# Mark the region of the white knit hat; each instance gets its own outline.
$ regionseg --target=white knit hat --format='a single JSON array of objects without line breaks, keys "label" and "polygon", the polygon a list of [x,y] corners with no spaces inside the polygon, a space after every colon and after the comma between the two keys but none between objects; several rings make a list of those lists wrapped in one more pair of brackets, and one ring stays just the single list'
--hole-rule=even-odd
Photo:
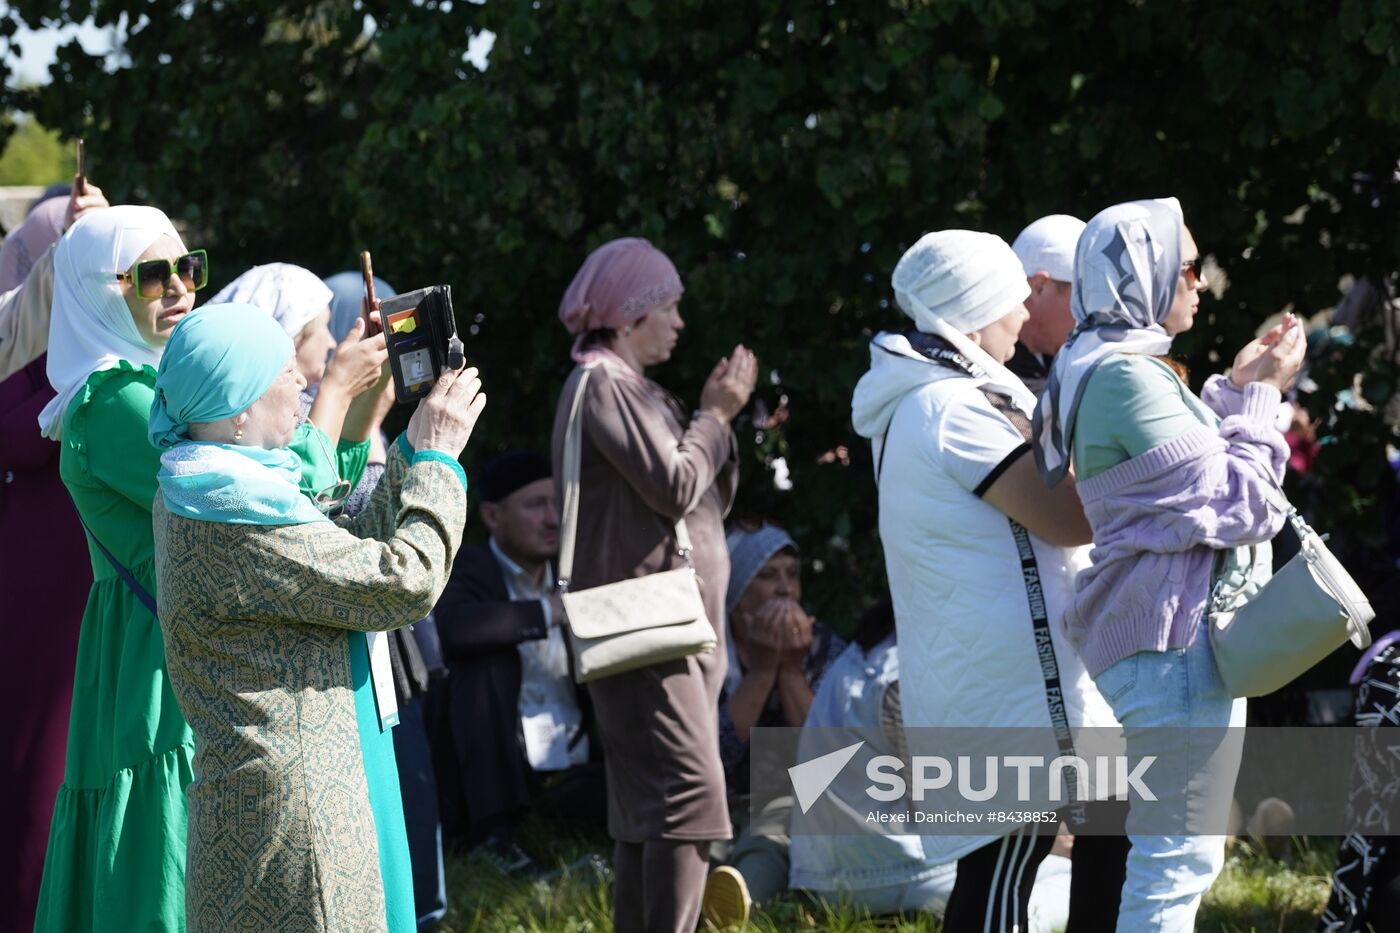
[{"label": "white knit hat", "polygon": [[900,259],[892,273],[892,285],[897,303],[921,331],[935,333],[934,321],[940,320],[957,332],[965,334],[979,330],[1008,314],[1031,293],[1019,260],[1004,240],[992,234],[962,230],[945,230],[924,235]]},{"label": "white knit hat", "polygon": [[1086,226],[1085,222],[1070,215],[1056,214],[1040,218],[1029,225],[1018,235],[1011,247],[1020,261],[1027,278],[1044,271],[1052,280],[1068,283],[1074,281],[1074,259],[1077,242]]}]

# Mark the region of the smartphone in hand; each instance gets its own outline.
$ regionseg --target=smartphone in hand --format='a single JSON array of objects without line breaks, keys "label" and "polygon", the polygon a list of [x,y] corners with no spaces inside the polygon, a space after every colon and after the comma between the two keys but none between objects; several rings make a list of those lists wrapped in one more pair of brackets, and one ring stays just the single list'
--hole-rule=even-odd
[{"label": "smartphone in hand", "polygon": [[362,304],[362,312],[365,323],[365,336],[372,336],[379,333],[382,328],[371,318],[371,312],[375,310],[376,301],[371,257],[369,251],[365,250],[360,253],[360,261],[364,284],[364,300]]}]

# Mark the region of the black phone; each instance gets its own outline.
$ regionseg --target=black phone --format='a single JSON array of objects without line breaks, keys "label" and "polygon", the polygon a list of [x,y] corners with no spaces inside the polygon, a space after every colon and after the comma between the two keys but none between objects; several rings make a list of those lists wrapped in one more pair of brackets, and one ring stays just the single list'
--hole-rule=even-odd
[{"label": "black phone", "polygon": [[465,364],[464,346],[457,334],[450,286],[438,284],[382,300],[380,308],[397,402],[402,403],[414,401],[428,394],[444,369],[460,370]]}]

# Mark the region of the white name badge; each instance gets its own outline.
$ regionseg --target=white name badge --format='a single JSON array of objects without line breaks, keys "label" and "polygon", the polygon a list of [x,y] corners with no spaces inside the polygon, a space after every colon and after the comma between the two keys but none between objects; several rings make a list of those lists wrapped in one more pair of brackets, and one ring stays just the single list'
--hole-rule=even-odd
[{"label": "white name badge", "polygon": [[389,632],[367,632],[366,636],[367,640],[371,679],[381,731],[387,731],[398,724],[400,720],[392,672],[389,648]]}]

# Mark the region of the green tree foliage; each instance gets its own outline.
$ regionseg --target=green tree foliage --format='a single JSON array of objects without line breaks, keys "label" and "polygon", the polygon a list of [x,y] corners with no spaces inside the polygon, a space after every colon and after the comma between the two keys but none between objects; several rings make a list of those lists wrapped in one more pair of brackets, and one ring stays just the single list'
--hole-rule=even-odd
[{"label": "green tree foliage", "polygon": [[[657,378],[692,401],[713,361],[739,340],[756,348],[766,368],[759,396],[770,411],[785,397],[791,418],[779,430],[740,425],[746,477],[739,513],[775,515],[803,540],[828,617],[843,625],[879,579],[869,447],[849,428],[849,393],[868,361],[868,336],[902,321],[888,305],[888,271],[921,232],[951,225],[991,230],[1011,239],[1025,222],[1050,211],[1088,216],[1118,199],[1177,194],[1201,246],[1218,258],[1232,285],[1177,345],[1200,375],[1221,367],[1264,317],[1288,305],[1308,313],[1334,304],[1342,275],[1382,275],[1396,268],[1395,138],[1400,121],[1400,0],[1221,2],[1077,4],[1062,0],[756,0],[741,4],[645,0],[348,2],[64,0],[63,17],[129,22],[124,62],[111,74],[74,44],[62,50],[49,86],[11,98],[69,136],[87,134],[94,177],[116,198],[155,202],[199,231],[221,280],[254,262],[289,259],[327,272],[348,267],[358,246],[374,250],[377,269],[402,287],[448,281],[493,399],[469,460],[511,444],[546,442],[569,345],[555,317],[559,297],[587,250],[614,235],[647,235],[674,257],[686,283],[687,339]],[[1376,496],[1391,483],[1379,452],[1389,435],[1375,417],[1343,421],[1319,507],[1376,535]],[[35,25],[53,13],[53,0],[13,0],[8,15]],[[466,62],[469,41],[484,29],[497,36],[485,71]],[[765,464],[786,455],[795,488],[776,492]]]},{"label": "green tree foliage", "polygon": [[57,132],[44,129],[36,120],[21,118],[13,121],[13,131],[4,145],[3,153],[0,157],[0,186],[44,186],[69,179],[73,169],[73,156],[60,140]]}]

